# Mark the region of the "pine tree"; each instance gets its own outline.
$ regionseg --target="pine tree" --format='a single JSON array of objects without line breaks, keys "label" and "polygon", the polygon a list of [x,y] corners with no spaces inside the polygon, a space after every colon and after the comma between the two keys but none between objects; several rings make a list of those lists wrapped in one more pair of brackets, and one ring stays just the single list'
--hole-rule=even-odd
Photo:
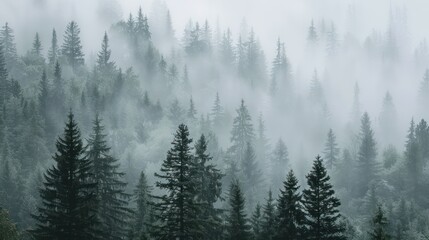
[{"label": "pine tree", "polygon": [[138,183],[135,189],[133,198],[136,203],[137,207],[134,213],[132,221],[132,229],[130,233],[130,240],[146,240],[150,239],[150,226],[154,220],[154,215],[152,207],[153,204],[151,194],[152,189],[149,186],[143,170],[140,175]]},{"label": "pine tree", "polygon": [[212,107],[210,115],[213,122],[213,125],[215,129],[220,129],[218,128],[222,126],[223,113],[224,115],[223,109],[221,105],[219,94],[217,91],[216,95],[215,100]]},{"label": "pine tree", "polygon": [[204,223],[204,239],[216,239],[216,236],[219,236],[220,226],[221,228],[220,210],[215,208],[215,204],[221,197],[221,181],[222,175],[219,169],[214,165],[208,162],[212,160],[212,158],[207,152],[207,146],[208,142],[205,136],[201,135],[195,145],[195,153],[194,155],[196,175],[196,181],[198,185],[197,200],[201,206],[200,217],[199,215],[200,221]]},{"label": "pine tree", "polygon": [[55,65],[57,61],[60,53],[56,32],[55,28],[54,30],[53,28],[52,33],[51,46],[48,52],[48,56],[49,64],[53,66]]},{"label": "pine tree", "polygon": [[167,156],[163,163],[159,173],[154,174],[159,179],[156,184],[161,190],[165,190],[165,194],[155,197],[159,200],[155,204],[155,210],[159,213],[157,217],[161,224],[154,227],[153,237],[157,239],[194,239],[201,238],[203,228],[199,218],[200,206],[195,199],[198,189],[194,171],[195,167],[193,163],[193,157],[191,153],[191,146],[192,140],[189,136],[189,132],[186,125],[180,124],[172,142],[172,148],[168,151]]},{"label": "pine tree", "polygon": [[41,41],[40,40],[39,35],[40,34],[36,33],[33,43],[32,52],[33,54],[39,57],[42,57],[42,52],[41,52],[43,48],[42,47]]},{"label": "pine tree", "polygon": [[35,229],[31,231],[36,239],[62,239],[67,240],[90,239],[94,239],[95,214],[92,208],[95,202],[95,184],[89,181],[91,174],[91,161],[85,157],[85,151],[77,124],[74,119],[74,115],[70,112],[68,116],[68,120],[62,137],[59,137],[56,144],[57,150],[54,156],[55,165],[48,169],[44,176],[44,181],[43,186],[40,191],[40,195],[43,201],[38,208],[38,213],[33,215],[37,223]]},{"label": "pine tree", "polygon": [[369,232],[370,238],[372,240],[389,240],[390,236],[386,233],[386,229],[388,224],[388,222],[380,205],[379,205],[372,221],[373,225],[373,228],[371,232]]},{"label": "pine tree", "polygon": [[232,35],[230,30],[228,27],[228,29],[223,35],[222,42],[221,40],[220,47],[220,57],[221,61],[225,68],[230,69],[232,69],[235,64],[235,56],[233,44]]},{"label": "pine tree", "polygon": [[290,68],[289,63],[287,59],[285,51],[284,44],[278,39],[276,47],[276,55],[272,63],[271,78],[271,83],[270,90],[273,97],[281,87],[282,91],[286,91],[285,94],[290,95]]},{"label": "pine tree", "polygon": [[148,40],[151,38],[151,34],[149,30],[148,20],[146,16],[143,15],[141,6],[139,8],[137,18],[135,24],[135,33],[137,37],[137,40]]},{"label": "pine tree", "polygon": [[190,101],[189,107],[187,113],[187,118],[192,122],[197,120],[196,113],[197,115],[197,111],[196,111],[194,103],[192,98],[191,96]]},{"label": "pine tree", "polygon": [[129,214],[128,203],[129,195],[125,193],[125,188],[127,184],[123,181],[124,173],[119,170],[119,161],[110,155],[110,147],[107,146],[106,137],[104,133],[104,127],[101,123],[101,119],[97,115],[93,123],[93,131],[88,140],[87,153],[87,158],[92,162],[92,180],[96,185],[95,195],[97,200],[96,213],[97,211],[97,219],[100,223],[98,229],[101,238],[106,239],[120,239],[125,235],[128,222]]},{"label": "pine tree", "polygon": [[324,157],[326,161],[326,166],[328,170],[330,170],[337,166],[339,155],[338,157],[340,150],[336,141],[336,137],[331,128],[328,133],[324,151]]},{"label": "pine tree", "polygon": [[235,159],[240,162],[242,161],[244,154],[247,148],[247,143],[253,143],[255,135],[252,123],[251,117],[248,110],[246,105],[244,104],[244,100],[241,100],[241,105],[236,111],[237,115],[234,119],[233,124],[233,128],[231,132],[231,141],[232,143],[231,150],[234,154]]},{"label": "pine tree", "polygon": [[419,152],[419,148],[416,140],[415,131],[415,124],[413,119],[412,118],[408,132],[404,155],[405,155],[405,162],[410,179],[413,193],[416,194],[417,185],[419,181],[422,174],[421,172],[422,168],[421,157],[420,159]]},{"label": "pine tree", "polygon": [[335,192],[330,182],[330,177],[328,176],[321,157],[317,156],[313,164],[312,170],[310,172],[306,177],[307,179],[308,189],[303,190],[303,204],[306,214],[305,222],[306,230],[306,239],[344,239],[342,226],[338,222],[340,216],[338,208],[340,205],[339,199],[334,196]]},{"label": "pine tree", "polygon": [[275,228],[275,240],[282,240],[287,239],[294,240],[303,239],[304,228],[304,224],[305,216],[301,202],[301,195],[298,191],[299,188],[298,181],[291,169],[287,175],[286,179],[283,183],[283,189],[280,190],[280,194],[279,198],[277,202],[277,212]]},{"label": "pine tree", "polygon": [[308,28],[307,41],[312,44],[313,44],[317,43],[318,39],[318,38],[315,26],[314,27],[314,22],[312,19],[310,27]]},{"label": "pine tree", "polygon": [[242,193],[238,182],[232,182],[229,191],[229,205],[230,209],[226,221],[226,240],[251,240],[250,227],[248,224],[247,216],[245,212],[245,199]]},{"label": "pine tree", "polygon": [[258,203],[256,206],[254,211],[250,220],[253,237],[254,240],[263,240],[264,238],[264,236],[262,230],[262,214],[261,210],[262,208],[260,204]]},{"label": "pine tree", "polygon": [[288,150],[285,144],[282,139],[279,139],[271,155],[271,184],[274,189],[278,189],[281,188],[284,177],[286,175],[289,162],[288,151]]},{"label": "pine tree", "polygon": [[7,101],[9,94],[9,89],[8,72],[6,67],[6,63],[5,56],[4,54],[2,45],[0,43],[0,106],[4,106],[2,105]]},{"label": "pine tree", "polygon": [[260,197],[259,194],[259,188],[262,184],[262,173],[256,161],[256,157],[252,145],[248,142],[243,158],[241,162],[241,167],[243,178],[243,191],[245,195],[246,199],[248,199],[248,205],[249,209],[253,208],[254,204],[256,204]]},{"label": "pine tree", "polygon": [[328,55],[330,55],[331,56],[336,54],[337,53],[338,45],[338,38],[335,26],[333,22],[332,22],[329,30],[327,34],[327,44],[326,48]]},{"label": "pine tree", "polygon": [[43,69],[42,77],[39,86],[40,84],[40,90],[38,98],[39,102],[39,111],[44,120],[48,127],[51,123],[50,120],[51,120],[49,114],[50,97],[49,88],[48,82],[45,69],[44,71]]},{"label": "pine tree", "polygon": [[14,38],[13,31],[7,23],[7,21],[0,32],[0,45],[2,45],[4,57],[8,68],[9,69],[14,65],[18,58],[17,53],[16,46]]},{"label": "pine tree", "polygon": [[266,161],[270,147],[269,142],[269,140],[266,135],[266,128],[265,123],[263,119],[262,113],[261,113],[258,118],[257,138],[256,139],[255,144],[256,154],[258,162],[264,163]]},{"label": "pine tree", "polygon": [[108,32],[105,32],[102,43],[101,48],[97,56],[97,68],[103,73],[108,74],[112,74],[115,69],[115,63],[112,61],[110,61],[111,51],[109,47],[109,39],[107,33]]},{"label": "pine tree", "polygon": [[82,51],[82,47],[81,42],[79,35],[80,33],[80,29],[76,22],[75,21],[71,21],[67,26],[66,31],[64,37],[64,42],[62,46],[62,53],[66,58],[71,67],[75,70],[76,70],[76,68],[84,64],[84,55]]},{"label": "pine tree", "polygon": [[368,189],[370,183],[377,177],[378,171],[378,166],[376,160],[377,153],[373,130],[371,128],[371,124],[368,113],[364,113],[361,120],[361,128],[360,137],[361,141],[358,154],[357,171],[359,178],[357,189],[359,194],[363,195]]},{"label": "pine tree", "polygon": [[276,213],[275,215],[276,208],[273,197],[272,196],[272,192],[273,191],[269,190],[265,205],[263,207],[262,228],[262,233],[265,239],[269,240],[273,240],[274,238],[275,233]]}]

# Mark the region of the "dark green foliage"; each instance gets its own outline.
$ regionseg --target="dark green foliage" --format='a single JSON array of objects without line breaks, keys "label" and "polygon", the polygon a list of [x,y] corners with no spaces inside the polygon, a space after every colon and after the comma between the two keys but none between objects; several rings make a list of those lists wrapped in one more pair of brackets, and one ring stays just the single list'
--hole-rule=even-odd
[{"label": "dark green foliage", "polygon": [[19,236],[18,231],[15,225],[9,218],[8,213],[5,209],[0,208],[0,240],[16,240],[20,239]]},{"label": "dark green foliage", "polygon": [[61,51],[62,51],[62,54],[66,59],[68,63],[75,71],[77,67],[78,67],[84,64],[84,55],[82,51],[82,47],[80,38],[79,33],[80,35],[80,29],[76,22],[75,21],[71,21],[66,27],[66,31],[64,35],[64,40]]},{"label": "dark green foliage", "polygon": [[264,239],[264,236],[262,232],[262,218],[261,205],[258,203],[256,206],[254,211],[250,220],[252,230],[253,238],[255,240],[260,240]]},{"label": "dark green foliage", "polygon": [[336,166],[339,156],[340,148],[339,150],[338,145],[336,141],[336,137],[331,128],[328,133],[327,139],[325,145],[324,154],[324,158],[326,161],[326,166],[328,170],[332,169]]},{"label": "dark green foliage", "polygon": [[313,164],[311,172],[306,176],[307,180],[308,188],[303,191],[303,204],[306,214],[305,221],[306,230],[305,234],[307,239],[328,239],[332,240],[337,239],[345,239],[343,233],[344,230],[338,222],[340,216],[338,208],[340,205],[339,199],[334,196],[335,192],[330,182],[330,177],[328,176],[321,157],[317,156]]},{"label": "dark green foliage", "polygon": [[248,206],[251,210],[258,201],[260,197],[260,193],[259,189],[262,184],[262,173],[256,161],[256,157],[252,145],[248,142],[245,153],[241,162],[241,169],[243,177],[243,191],[245,195],[248,200]]},{"label": "dark green foliage", "polygon": [[9,93],[9,89],[8,72],[6,66],[6,62],[5,57],[4,50],[1,44],[0,45],[0,105],[4,105],[2,104],[8,99]]},{"label": "dark green foliage", "polygon": [[378,165],[376,161],[377,152],[375,138],[374,140],[374,135],[368,113],[364,113],[361,119],[361,125],[360,136],[361,142],[359,148],[358,155],[357,170],[358,180],[357,193],[362,195],[365,194],[369,187],[369,184],[377,177],[378,173]]},{"label": "dark green foliage", "polygon": [[110,155],[110,147],[107,146],[106,137],[104,130],[104,126],[101,125],[101,120],[97,115],[93,123],[93,131],[88,140],[87,153],[87,157],[92,164],[91,181],[97,185],[94,193],[97,200],[97,204],[95,208],[97,220],[99,224],[97,227],[99,237],[103,239],[121,239],[126,234],[129,216],[128,201],[130,196],[124,192],[126,184],[123,180],[125,174],[119,170],[119,165],[118,160]]},{"label": "dark green foliage", "polygon": [[247,216],[245,212],[245,199],[242,193],[238,182],[232,182],[229,191],[229,205],[230,209],[226,221],[226,240],[251,240],[250,227],[248,224]]},{"label": "dark green foliage", "polygon": [[[49,115],[49,107],[50,101],[49,84],[47,78],[46,72],[47,71],[43,70],[41,80],[39,84],[40,88],[39,97],[38,95],[39,101],[39,111],[46,123],[50,123],[51,119]],[[49,127],[52,124],[48,124]]]},{"label": "dark green foliage", "polygon": [[372,220],[373,228],[371,232],[369,232],[370,238],[372,240],[389,240],[390,236],[387,234],[386,230],[388,223],[381,206],[379,205]]},{"label": "dark green foliage", "polygon": [[291,169],[287,175],[286,179],[283,183],[283,187],[280,191],[280,195],[277,202],[277,213],[275,227],[275,239],[279,240],[283,240],[287,239],[294,240],[302,239],[304,231],[304,224],[305,216],[301,202],[301,195],[298,191],[300,186],[298,185],[298,181]]},{"label": "dark green foliage", "polygon": [[91,161],[85,157],[85,150],[80,136],[80,132],[74,119],[74,115],[70,112],[68,118],[64,131],[63,136],[58,138],[56,145],[57,151],[53,158],[55,163],[52,167],[48,169],[44,176],[43,186],[40,190],[40,195],[43,201],[38,208],[38,213],[33,215],[37,223],[32,233],[36,239],[61,239],[65,240],[94,239],[94,226],[96,222],[94,209],[96,184],[90,182],[91,176]]},{"label": "dark green foliage", "polygon": [[130,240],[145,240],[149,239],[150,227],[154,220],[154,215],[152,207],[151,187],[148,185],[146,177],[143,170],[140,175],[138,183],[134,191],[133,197],[136,204],[136,209],[134,212],[132,220],[131,219],[132,228],[130,232]]},{"label": "dark green foliage", "polygon": [[272,194],[271,190],[269,190],[265,205],[263,206],[262,225],[262,234],[264,237],[264,239],[271,240],[275,239],[274,238],[276,227],[275,229],[276,217],[276,213],[275,215],[276,208]]},{"label": "dark green foliage", "polygon": [[155,176],[160,179],[155,183],[161,190],[165,190],[165,194],[155,197],[159,200],[155,203],[155,208],[158,213],[157,217],[160,225],[154,226],[153,237],[157,239],[194,239],[202,237],[203,226],[198,217],[200,213],[200,206],[197,202],[196,197],[198,191],[198,187],[194,171],[195,167],[193,163],[193,157],[191,153],[191,146],[192,140],[189,136],[187,125],[181,124],[176,132],[172,144],[172,148],[168,151],[167,156],[163,163],[159,173],[155,173]]}]

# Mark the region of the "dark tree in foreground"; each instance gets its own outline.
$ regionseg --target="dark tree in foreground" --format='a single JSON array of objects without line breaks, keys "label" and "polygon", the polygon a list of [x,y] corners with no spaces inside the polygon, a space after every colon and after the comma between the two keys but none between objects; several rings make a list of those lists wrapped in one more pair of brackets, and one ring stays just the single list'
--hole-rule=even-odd
[{"label": "dark tree in foreground", "polygon": [[160,224],[154,227],[153,237],[157,239],[177,239],[181,240],[188,239],[196,239],[201,237],[203,228],[201,223],[198,219],[200,207],[197,203],[196,197],[198,188],[194,170],[193,157],[191,153],[191,146],[192,140],[189,136],[187,125],[181,124],[175,134],[171,149],[168,151],[167,156],[163,163],[159,173],[155,173],[155,176],[159,178],[155,185],[162,190],[165,190],[165,194],[161,196],[157,196],[158,201],[155,205],[155,210],[159,213],[157,216]]},{"label": "dark tree in foreground", "polygon": [[231,184],[229,192],[229,203],[230,207],[228,215],[226,221],[227,221],[226,226],[227,235],[226,239],[231,240],[250,240],[251,235],[250,232],[250,228],[245,211],[245,200],[243,194],[241,191],[238,181]]},{"label": "dark tree in foreground", "polygon": [[262,231],[262,218],[261,205],[258,203],[256,206],[254,211],[250,220],[253,237],[254,240],[260,240],[264,239],[264,237]]},{"label": "dark tree in foreground", "polygon": [[146,240],[150,239],[149,237],[150,227],[154,220],[153,217],[153,211],[151,206],[152,202],[151,195],[151,189],[148,184],[146,177],[143,170],[140,175],[139,181],[134,192],[134,197],[137,207],[134,213],[132,222],[132,229],[130,235],[130,240]]},{"label": "dark tree in foreground", "polygon": [[370,238],[372,240],[389,240],[390,236],[386,233],[386,229],[388,224],[387,218],[385,216],[381,206],[379,205],[375,214],[372,221],[372,228],[373,228],[371,232],[369,232]]},{"label": "dark tree in foreground", "polygon": [[110,147],[107,146],[106,137],[104,133],[104,126],[101,125],[101,120],[97,115],[93,123],[93,132],[88,140],[87,153],[87,158],[92,162],[92,180],[96,185],[95,195],[97,200],[96,213],[99,224],[97,228],[102,239],[121,239],[126,234],[127,222],[129,215],[128,203],[129,195],[124,192],[125,188],[127,184],[123,181],[124,173],[119,170],[119,161],[110,155]]},{"label": "dark tree in foreground", "polygon": [[70,112],[68,116],[68,120],[62,137],[59,137],[56,143],[57,151],[53,157],[55,164],[45,172],[43,185],[40,191],[42,202],[38,209],[38,214],[34,214],[33,216],[37,222],[35,229],[31,231],[36,239],[50,240],[54,239],[71,240],[94,239],[94,226],[96,222],[95,214],[93,208],[95,201],[95,184],[89,182],[90,177],[91,165],[91,161],[85,157],[85,151],[77,124],[74,119],[74,115]]},{"label": "dark tree in foreground", "polygon": [[272,190],[269,190],[265,205],[263,207],[262,229],[262,233],[264,237],[264,239],[270,240],[274,239],[275,231],[276,216],[275,212],[276,208],[272,194]]},{"label": "dark tree in foreground", "polygon": [[307,239],[327,239],[332,240],[341,239],[345,239],[342,226],[338,222],[340,216],[338,208],[340,205],[339,199],[334,196],[335,192],[330,182],[330,177],[328,176],[321,157],[317,156],[313,164],[311,172],[306,176],[307,180],[308,188],[303,191],[303,203],[306,214],[305,222],[306,230],[305,234]]},{"label": "dark tree in foreground", "polygon": [[292,170],[288,174],[286,180],[283,184],[284,188],[280,190],[280,195],[277,204],[277,217],[275,227],[276,227],[275,238],[277,240],[287,239],[294,240],[298,240],[303,238],[304,222],[305,216],[301,202],[301,195],[298,191],[299,188],[298,181],[294,174]]}]

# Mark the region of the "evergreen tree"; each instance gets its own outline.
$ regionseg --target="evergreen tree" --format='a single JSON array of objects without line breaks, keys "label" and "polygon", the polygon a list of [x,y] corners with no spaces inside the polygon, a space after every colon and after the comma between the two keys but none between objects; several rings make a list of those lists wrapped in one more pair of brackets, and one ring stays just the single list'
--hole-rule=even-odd
[{"label": "evergreen tree", "polygon": [[42,47],[41,41],[40,40],[39,35],[40,34],[36,33],[33,43],[32,52],[33,54],[39,57],[42,57],[42,52],[41,52],[43,48]]},{"label": "evergreen tree", "polygon": [[250,221],[254,240],[263,240],[264,238],[264,236],[262,230],[262,218],[261,205],[258,203],[256,206],[251,218]]},{"label": "evergreen tree", "polygon": [[329,30],[327,34],[327,39],[326,43],[327,43],[326,49],[329,56],[330,55],[331,56],[336,54],[337,53],[338,45],[338,38],[335,26],[333,22],[332,22]]},{"label": "evergreen tree", "polygon": [[308,28],[307,41],[312,44],[315,44],[318,40],[318,36],[316,31],[316,27],[314,26],[314,22],[312,19],[310,27]]},{"label": "evergreen tree", "polygon": [[421,159],[419,155],[419,147],[416,140],[415,131],[415,124],[413,119],[412,118],[408,132],[404,155],[405,155],[405,162],[410,179],[413,193],[416,194],[417,185],[419,181],[422,174],[421,169],[422,171],[422,165]]},{"label": "evergreen tree", "polygon": [[324,151],[324,157],[326,161],[326,166],[328,170],[330,170],[334,168],[338,162],[339,154],[340,150],[336,141],[336,137],[331,128],[328,133]]},{"label": "evergreen tree", "polygon": [[386,233],[386,230],[388,223],[383,211],[380,205],[379,205],[372,221],[373,225],[372,224],[373,228],[371,232],[369,232],[370,238],[372,240],[389,240],[390,236]]},{"label": "evergreen tree", "polygon": [[92,162],[92,180],[96,185],[95,195],[97,200],[96,213],[97,211],[97,219],[99,222],[98,230],[102,239],[122,239],[126,232],[127,222],[129,215],[128,203],[129,195],[125,193],[126,183],[122,180],[125,174],[119,170],[119,161],[110,155],[110,147],[107,146],[106,137],[104,133],[104,127],[101,123],[101,119],[97,115],[93,123],[93,132],[88,140],[87,153],[87,158]]},{"label": "evergreen tree", "polygon": [[198,216],[200,213],[200,205],[196,201],[196,197],[198,190],[197,182],[195,177],[193,159],[191,152],[191,146],[192,140],[189,136],[189,132],[186,125],[180,124],[172,142],[172,148],[168,151],[167,156],[163,163],[159,173],[154,174],[159,179],[156,184],[161,190],[165,190],[165,194],[156,197],[159,201],[155,203],[155,208],[158,213],[157,217],[160,223],[154,227],[153,237],[157,239],[198,239],[202,237],[203,233],[203,227]]},{"label": "evergreen tree", "polygon": [[196,175],[196,181],[198,184],[197,200],[201,206],[200,217],[199,215],[200,221],[204,223],[204,239],[216,239],[216,236],[219,236],[220,226],[221,228],[220,210],[215,208],[215,204],[221,197],[221,181],[222,175],[215,165],[208,163],[213,159],[207,152],[207,146],[208,142],[203,134],[195,144],[195,153],[194,155]]},{"label": "evergreen tree", "polygon": [[52,32],[51,46],[48,52],[48,56],[49,64],[53,66],[57,61],[60,53],[60,48],[59,50],[58,42],[57,38],[56,31],[54,28]]},{"label": "evergreen tree", "polygon": [[97,56],[97,68],[102,72],[108,74],[112,74],[115,68],[115,63],[112,61],[110,61],[111,51],[109,47],[109,39],[107,33],[105,32],[102,43],[101,48]]},{"label": "evergreen tree", "polygon": [[303,191],[303,204],[306,214],[305,222],[306,230],[306,239],[345,239],[343,233],[344,230],[338,222],[340,216],[338,208],[340,205],[339,199],[334,196],[335,192],[330,182],[330,179],[325,168],[321,157],[317,156],[313,164],[311,172],[306,176],[307,180],[308,188]]},{"label": "evergreen tree", "polygon": [[4,26],[2,28],[0,32],[0,45],[2,45],[4,57],[6,62],[7,68],[10,69],[14,65],[18,58],[17,53],[15,41],[12,28],[10,28],[9,24],[6,22]]},{"label": "evergreen tree", "polygon": [[288,151],[288,150],[285,144],[282,139],[279,139],[271,155],[271,184],[274,189],[279,189],[281,188],[284,177],[286,175],[289,162]]},{"label": "evergreen tree", "polygon": [[0,43],[0,105],[3,106],[3,105],[6,101],[8,99],[9,93],[9,89],[8,72],[6,66],[5,56],[4,54],[2,45]]},{"label": "evergreen tree", "polygon": [[419,98],[421,106],[425,108],[426,104],[429,100],[429,69],[426,69],[424,75],[423,79],[420,84],[419,94]]},{"label": "evergreen tree", "polygon": [[184,122],[185,118],[185,112],[180,105],[178,99],[175,99],[170,106],[169,110],[168,117],[175,126],[176,126]]},{"label": "evergreen tree", "polygon": [[245,199],[242,193],[238,182],[233,182],[230,187],[229,192],[229,205],[230,209],[226,221],[226,240],[251,240],[250,227],[248,224],[247,216],[245,212]]},{"label": "evergreen tree", "polygon": [[150,236],[150,226],[154,220],[154,215],[153,215],[151,191],[153,190],[149,186],[143,170],[140,175],[138,183],[135,189],[133,198],[136,203],[137,207],[133,216],[132,225],[132,229],[130,235],[130,240],[148,240]]},{"label": "evergreen tree", "polygon": [[37,223],[35,229],[31,231],[36,239],[62,239],[67,240],[90,239],[94,239],[95,214],[92,208],[95,202],[95,196],[94,194],[96,185],[89,180],[91,176],[91,161],[85,157],[85,151],[77,124],[74,119],[74,116],[70,111],[63,136],[58,138],[56,145],[57,151],[54,156],[55,165],[48,169],[44,177],[44,181],[43,186],[40,191],[40,195],[43,201],[38,208],[38,214],[33,215]]},{"label": "evergreen tree", "polygon": [[265,205],[263,207],[262,228],[262,233],[265,239],[269,240],[273,240],[274,239],[275,231],[276,216],[275,212],[276,208],[273,197],[272,196],[272,192],[273,191],[269,190]]},{"label": "evergreen tree", "polygon": [[77,67],[78,67],[84,64],[84,54],[83,54],[81,42],[79,34],[80,34],[80,29],[76,22],[75,21],[71,21],[67,26],[64,37],[64,42],[62,46],[62,53],[65,57],[70,65],[75,71]]},{"label": "evergreen tree", "polygon": [[151,34],[149,30],[148,20],[146,16],[143,15],[141,6],[139,8],[137,18],[135,24],[135,33],[138,41],[139,40],[148,40],[151,38]]},{"label": "evergreen tree", "polygon": [[380,129],[381,135],[384,139],[384,142],[395,143],[394,140],[396,135],[397,137],[397,133],[396,128],[397,130],[396,121],[396,110],[394,105],[393,102],[391,94],[387,91],[383,100],[382,110],[379,117],[380,121]]},{"label": "evergreen tree", "polygon": [[234,154],[235,159],[240,162],[242,161],[244,154],[247,148],[247,143],[253,143],[255,135],[249,112],[245,104],[243,99],[240,106],[236,111],[238,115],[234,119],[233,124],[233,128],[231,132],[231,141],[232,143],[231,150]]},{"label": "evergreen tree", "polygon": [[233,44],[232,35],[230,30],[228,27],[228,29],[223,35],[222,41],[221,41],[219,49],[220,53],[220,58],[222,63],[225,68],[230,69],[235,65],[235,56]]},{"label": "evergreen tree", "polygon": [[190,101],[189,107],[187,113],[187,117],[192,123],[192,121],[196,121],[197,119],[196,114],[197,114],[194,103],[192,98],[191,96]]},{"label": "evergreen tree", "polygon": [[289,63],[286,56],[284,45],[284,43],[280,42],[280,39],[278,39],[276,49],[276,55],[274,59],[272,64],[271,79],[271,83],[270,90],[273,97],[281,87],[282,91],[286,91],[285,94],[290,95],[290,86],[291,88],[290,81],[290,68]]},{"label": "evergreen tree", "polygon": [[364,113],[361,120],[361,129],[360,136],[361,142],[359,148],[358,154],[357,171],[359,178],[357,189],[358,189],[357,193],[362,195],[365,194],[368,189],[370,183],[377,177],[378,171],[378,166],[376,160],[377,152],[376,148],[376,144],[373,131],[371,127],[371,124],[368,113]]},{"label": "evergreen tree", "polygon": [[20,239],[16,225],[9,219],[9,215],[7,211],[4,209],[0,208],[0,240],[18,240]]},{"label": "evergreen tree", "polygon": [[241,162],[241,167],[243,178],[243,191],[245,195],[246,199],[248,199],[248,204],[249,210],[253,208],[254,204],[256,204],[260,197],[259,187],[262,185],[262,173],[256,161],[256,157],[252,145],[248,142],[245,153]]},{"label": "evergreen tree", "polygon": [[42,77],[39,86],[40,84],[40,90],[38,98],[39,98],[39,111],[45,121],[45,124],[47,124],[47,126],[51,126],[49,111],[50,98],[49,87],[45,69],[44,71],[43,69]]},{"label": "evergreen tree", "polygon": [[218,128],[222,126],[223,114],[224,114],[223,109],[221,105],[219,94],[217,91],[216,95],[215,100],[212,107],[210,115],[213,122],[213,125],[215,129],[220,129]]},{"label": "evergreen tree", "polygon": [[287,175],[286,179],[283,183],[283,189],[280,190],[280,194],[279,198],[277,202],[277,214],[275,226],[275,240],[281,240],[287,239],[294,240],[303,239],[304,224],[305,216],[301,202],[301,194],[297,191],[300,187],[296,178],[292,170],[291,169]]}]

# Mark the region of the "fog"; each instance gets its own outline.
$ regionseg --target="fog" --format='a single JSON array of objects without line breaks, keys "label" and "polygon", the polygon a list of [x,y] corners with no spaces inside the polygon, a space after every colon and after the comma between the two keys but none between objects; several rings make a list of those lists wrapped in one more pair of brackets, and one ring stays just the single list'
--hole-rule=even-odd
[{"label": "fog", "polygon": [[[186,124],[195,143],[201,134],[208,136],[208,150],[215,164],[224,175],[222,181],[222,196],[227,199],[230,180],[235,178],[246,183],[243,168],[231,175],[231,162],[241,163],[244,146],[238,146],[234,130],[240,120],[238,116],[241,103],[250,113],[251,135],[239,136],[254,147],[256,164],[262,175],[256,192],[243,191],[245,196],[254,195],[246,209],[250,216],[256,202],[265,202],[267,189],[272,189],[276,196],[280,187],[273,178],[285,179],[288,170],[293,169],[302,188],[307,188],[306,178],[317,154],[329,162],[328,132],[331,128],[336,138],[335,166],[327,167],[334,189],[342,203],[341,214],[355,226],[354,235],[347,235],[347,239],[369,239],[368,231],[372,209],[367,206],[372,196],[385,209],[390,222],[387,228],[391,236],[395,235],[397,208],[403,199],[409,206],[409,215],[421,219],[415,222],[410,218],[402,239],[422,239],[429,236],[429,231],[423,222],[429,222],[428,183],[429,141],[420,139],[429,139],[429,128],[423,123],[415,129],[418,160],[413,171],[410,162],[410,123],[413,118],[416,124],[429,117],[429,74],[424,78],[429,62],[427,1],[381,0],[377,1],[337,0],[268,0],[264,1],[248,0],[139,0],[59,0],[0,0],[0,24],[9,26],[13,31],[17,54],[11,57],[4,51],[8,78],[19,83],[19,95],[1,101],[5,116],[24,114],[17,120],[0,122],[2,128],[0,146],[5,153],[0,170],[12,167],[14,178],[22,180],[25,190],[20,195],[35,198],[16,213],[9,209],[11,217],[20,229],[31,228],[35,221],[23,213],[36,209],[38,194],[29,190],[30,183],[54,163],[50,157],[55,153],[55,141],[62,133],[68,110],[75,113],[85,144],[92,131],[92,121],[97,114],[101,116],[112,155],[117,158],[127,184],[126,191],[131,193],[138,181],[140,172],[145,172],[150,185],[156,186],[155,173],[159,172],[179,123]],[[63,51],[70,21],[75,21],[79,28],[84,62],[75,66]],[[25,111],[33,106],[38,112],[41,140],[33,139],[27,144],[42,145],[21,154],[28,137]],[[55,96],[55,65],[58,61],[62,69],[62,99],[49,98],[46,109],[43,104],[42,72],[46,71],[50,94]],[[376,169],[376,177],[369,179],[367,184],[347,185],[344,181],[360,182],[363,161],[369,148],[374,148],[375,155],[370,157]],[[129,31],[129,19],[131,13],[136,25],[139,7],[148,24],[150,36]],[[275,171],[276,146],[280,138],[287,145],[288,159],[280,173]],[[53,28],[58,36],[59,57],[51,60]],[[101,45],[105,32],[108,36],[109,55],[103,66]],[[220,117],[213,111],[217,93],[222,109]],[[375,142],[365,149],[365,134],[372,136]],[[35,49],[35,33],[41,40],[40,54]],[[368,113],[371,133],[365,127],[364,113]],[[190,99],[195,106],[196,114],[190,111]],[[216,206],[225,207],[227,202],[218,200]],[[412,183],[411,176],[419,174],[421,178]],[[351,163],[347,161],[346,152],[350,152]],[[163,190],[155,188],[154,193],[162,194]],[[1,44],[6,48],[4,33]],[[225,40],[229,30],[232,38]],[[33,160],[32,155],[39,155],[38,160]]]}]

